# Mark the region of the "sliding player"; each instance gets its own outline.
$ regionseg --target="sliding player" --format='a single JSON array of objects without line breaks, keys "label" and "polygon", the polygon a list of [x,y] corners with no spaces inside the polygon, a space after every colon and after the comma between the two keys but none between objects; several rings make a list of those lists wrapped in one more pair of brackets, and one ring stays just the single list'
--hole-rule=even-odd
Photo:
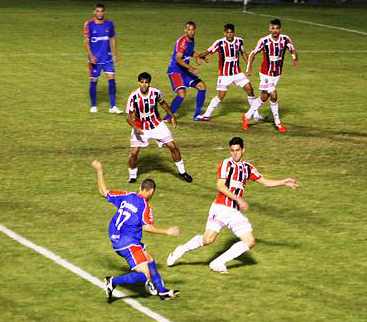
[{"label": "sliding player", "polygon": [[256,181],[267,187],[286,186],[290,188],[295,189],[298,185],[294,179],[288,178],[281,180],[273,180],[267,179],[260,174],[250,163],[243,161],[243,155],[245,151],[242,138],[234,137],[229,142],[230,151],[231,157],[224,160],[218,169],[217,189],[218,191],[217,197],[211,205],[204,235],[198,235],[194,237],[185,244],[179,246],[168,256],[167,265],[171,266],[187,252],[214,243],[220,231],[224,227],[228,228],[241,240],[231,246],[228,250],[212,261],[209,265],[212,270],[223,273],[227,273],[226,263],[236,258],[251,248],[255,245],[255,238],[253,234],[252,226],[246,216],[239,211],[248,209],[248,204],[242,197],[247,181]]},{"label": "sliding player", "polygon": [[294,46],[291,40],[288,36],[281,34],[281,23],[279,19],[272,19],[269,28],[271,34],[259,40],[254,50],[250,53],[246,75],[250,76],[252,72],[252,64],[256,55],[262,51],[263,53],[263,60],[260,69],[260,83],[259,88],[262,92],[259,98],[253,102],[248,112],[243,115],[243,130],[247,131],[249,122],[254,113],[257,113],[261,105],[270,97],[270,107],[273,115],[276,128],[279,132],[286,132],[287,130],[280,122],[278,107],[276,86],[279,81],[282,70],[285,53],[287,48],[290,52],[293,60],[293,66],[296,67],[299,65],[298,56]]},{"label": "sliding player", "polygon": [[109,225],[109,235],[114,251],[126,260],[132,271],[131,273],[115,277],[105,277],[106,294],[109,301],[111,300],[113,291],[118,285],[122,285],[140,283],[145,283],[145,289],[152,295],[157,295],[163,300],[170,299],[179,296],[179,291],[167,289],[156,267],[155,260],[146,250],[146,245],[141,242],[142,236],[142,231],[144,231],[156,234],[178,235],[180,231],[180,227],[176,226],[165,228],[159,228],[154,225],[153,214],[148,202],[155,192],[156,185],[154,181],[150,179],[146,179],[142,182],[139,193],[123,191],[115,191],[107,190],[103,175],[103,169],[102,164],[96,160],[91,163],[96,173],[99,191],[101,196],[118,208],[116,213],[113,217]]}]

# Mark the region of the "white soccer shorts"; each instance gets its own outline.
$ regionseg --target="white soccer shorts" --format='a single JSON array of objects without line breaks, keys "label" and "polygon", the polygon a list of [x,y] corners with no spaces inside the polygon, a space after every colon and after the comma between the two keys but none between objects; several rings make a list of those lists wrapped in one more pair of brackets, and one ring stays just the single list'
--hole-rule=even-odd
[{"label": "white soccer shorts", "polygon": [[229,86],[233,83],[238,86],[243,87],[248,83],[251,81],[246,77],[244,73],[238,73],[238,74],[230,76],[219,76],[217,80],[217,91],[227,91],[228,86]]},{"label": "white soccer shorts", "polygon": [[237,237],[239,237],[249,232],[253,231],[251,224],[246,216],[239,211],[233,208],[220,204],[212,203],[209,213],[208,220],[207,219],[206,229],[214,231],[219,233],[222,228],[225,227],[229,228]]},{"label": "white soccer shorts", "polygon": [[143,134],[140,135],[136,133],[134,129],[132,129],[130,143],[131,141],[131,147],[148,147],[149,145],[149,140],[152,139],[156,140],[158,147],[162,147],[165,144],[174,140],[170,131],[164,122],[160,122],[158,126],[155,128],[151,130],[143,130]]},{"label": "white soccer shorts", "polygon": [[267,91],[265,92],[270,93],[276,90],[277,83],[279,82],[280,76],[276,76],[274,77],[259,73],[260,79],[259,89],[262,91]]}]

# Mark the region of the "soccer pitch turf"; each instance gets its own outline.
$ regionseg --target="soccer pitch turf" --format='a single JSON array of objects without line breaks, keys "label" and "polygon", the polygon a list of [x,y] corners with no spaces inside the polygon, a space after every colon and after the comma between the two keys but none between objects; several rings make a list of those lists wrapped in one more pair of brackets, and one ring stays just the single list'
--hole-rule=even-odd
[{"label": "soccer pitch turf", "polygon": [[[256,321],[367,321],[366,205],[367,135],[366,124],[367,62],[366,7],[254,6],[251,14],[243,13],[239,5],[151,2],[106,2],[108,17],[115,23],[122,64],[117,69],[117,106],[124,109],[128,95],[136,86],[136,75],[145,70],[153,75],[153,85],[161,89],[168,104],[174,98],[166,72],[176,38],[182,35],[183,23],[189,20],[197,22],[196,50],[201,52],[222,35],[222,26],[229,21],[235,24],[237,36],[243,37],[248,52],[268,31],[269,17],[260,14],[283,17],[283,32],[291,37],[299,53],[301,66],[294,70],[288,52],[278,90],[281,119],[290,132],[278,134],[269,122],[251,126],[248,132],[242,132],[240,115],[244,110],[245,95],[241,89],[231,87],[225,100],[214,112],[212,122],[200,123],[191,121],[195,103],[195,92],[190,90],[178,114],[179,126],[172,133],[181,150],[188,171],[195,180],[190,185],[178,179],[168,149],[158,149],[154,142],[140,154],[140,178],[152,177],[157,183],[157,191],[151,203],[157,226],[181,225],[182,233],[177,237],[146,235],[143,240],[154,257],[167,286],[182,291],[179,299],[166,302],[146,295],[141,286],[118,289],[170,321],[234,321],[246,319]],[[108,90],[104,77],[98,85],[98,114],[89,114],[87,66],[82,34],[83,25],[91,16],[93,3],[80,1],[29,1],[2,1],[2,74],[0,120],[1,135],[0,142],[0,224],[58,255],[99,279],[128,272],[127,264],[112,251],[106,230],[115,209],[99,196],[91,163],[96,157],[104,163],[108,188],[137,190],[139,185],[126,185],[130,130],[124,117],[108,114]],[[107,304],[102,290],[39,254],[0,233],[0,321],[154,321],[120,300]],[[251,207],[247,213],[258,241],[254,250],[229,263],[229,275],[212,273],[207,264],[236,240],[228,231],[222,231],[216,244],[188,254],[171,269],[164,264],[170,251],[204,229],[208,210],[216,192],[215,186],[217,166],[228,156],[227,143],[232,136],[244,137],[247,151],[244,157],[268,178],[295,177],[302,186],[295,191],[284,188],[267,189],[255,183],[248,184],[245,197]],[[208,87],[205,107],[215,93],[217,57],[211,55],[211,62],[200,67],[200,76]],[[251,80],[257,96],[259,76],[255,72]],[[300,22],[300,20],[348,29],[334,29]],[[267,102],[262,108],[263,115],[271,116]],[[258,54],[253,70],[257,71],[261,58]]]}]

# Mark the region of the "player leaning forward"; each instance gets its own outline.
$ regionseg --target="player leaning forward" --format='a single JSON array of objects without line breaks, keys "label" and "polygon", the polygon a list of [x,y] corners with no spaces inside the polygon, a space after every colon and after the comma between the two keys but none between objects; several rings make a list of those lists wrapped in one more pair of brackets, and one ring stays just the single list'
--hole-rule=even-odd
[{"label": "player leaning forward", "polygon": [[209,265],[212,270],[223,273],[227,273],[226,263],[246,252],[255,245],[255,238],[253,234],[252,226],[246,216],[239,211],[248,209],[248,204],[242,197],[244,190],[247,181],[256,181],[267,187],[285,186],[295,189],[298,185],[294,179],[288,178],[281,180],[274,180],[266,179],[249,163],[242,160],[245,151],[242,138],[234,137],[229,142],[231,157],[224,160],[221,164],[218,169],[217,189],[218,193],[216,198],[211,205],[204,235],[197,235],[183,245],[178,246],[168,257],[166,265],[171,266],[187,252],[214,243],[220,231],[224,227],[228,228],[241,240],[231,246],[228,250],[212,261]]},{"label": "player leaning forward", "polygon": [[259,76],[260,76],[260,83],[259,88],[262,92],[260,96],[257,100],[254,100],[248,112],[243,117],[243,130],[247,131],[249,122],[253,115],[255,119],[261,105],[270,97],[270,107],[273,115],[276,128],[280,132],[286,132],[286,128],[281,124],[279,116],[276,87],[281,75],[285,53],[287,49],[291,52],[294,67],[299,66],[298,56],[294,46],[291,40],[287,35],[281,34],[281,23],[279,19],[272,19],[269,28],[271,34],[259,40],[254,50],[250,53],[248,63],[246,75],[250,76],[252,72],[252,64],[257,53],[263,52],[263,60],[261,64]]},{"label": "player leaning forward", "polygon": [[[187,182],[192,182],[192,177],[186,172],[184,163],[181,157],[180,151],[173,139],[170,131],[159,115],[158,108],[158,102],[172,120],[172,124],[176,129],[176,119],[167,103],[164,100],[160,90],[150,86],[151,80],[151,75],[145,72],[138,75],[139,88],[132,92],[128,99],[126,111],[127,115],[126,117],[128,124],[132,127],[131,138],[131,145],[132,149],[129,161],[129,183],[136,182],[138,170],[138,155],[141,148],[149,147],[149,139],[155,139],[159,147],[166,146],[169,148],[172,157],[178,170],[180,177]],[[135,114],[135,120],[132,119]]]},{"label": "player leaning forward", "polygon": [[152,198],[156,187],[154,180],[146,179],[141,184],[139,193],[124,191],[112,191],[107,189],[104,179],[102,164],[96,160],[91,164],[96,172],[99,191],[100,195],[105,198],[118,209],[109,224],[109,235],[114,251],[120,256],[125,258],[132,271],[131,273],[115,277],[105,277],[106,293],[109,300],[111,300],[113,291],[118,285],[122,285],[140,283],[145,283],[146,290],[152,295],[157,295],[163,300],[170,299],[179,296],[179,291],[167,289],[156,267],[155,260],[146,250],[146,245],[141,242],[143,231],[157,234],[178,235],[180,230],[178,226],[174,226],[167,228],[160,228],[154,225],[153,215],[148,201]]}]

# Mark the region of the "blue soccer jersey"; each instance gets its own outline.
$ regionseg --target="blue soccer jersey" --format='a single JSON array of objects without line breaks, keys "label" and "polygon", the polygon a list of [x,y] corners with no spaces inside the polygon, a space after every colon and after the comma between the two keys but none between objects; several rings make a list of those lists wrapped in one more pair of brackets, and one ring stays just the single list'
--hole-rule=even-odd
[{"label": "blue soccer jersey", "polygon": [[145,225],[152,225],[154,224],[152,212],[148,202],[145,198],[134,192],[120,191],[108,191],[107,196],[107,201],[115,205],[118,209],[116,213],[110,222],[109,227],[109,235],[112,245],[115,250],[121,250],[126,248],[130,245],[140,245],[142,236],[142,227]]},{"label": "blue soccer jersey", "polygon": [[192,57],[194,53],[195,42],[193,38],[190,40],[186,34],[176,41],[174,50],[168,69],[167,74],[174,73],[185,73],[189,70],[188,69],[183,67],[176,62],[176,54],[180,51],[183,55],[182,59],[185,63],[189,64],[190,57]]},{"label": "blue soccer jersey", "polygon": [[84,37],[89,38],[89,43],[92,53],[97,59],[97,64],[104,64],[107,62],[112,61],[112,57],[110,45],[110,38],[114,38],[115,34],[114,26],[113,22],[106,20],[101,24],[97,24],[97,19],[93,18],[93,19],[85,23],[84,28]]}]

